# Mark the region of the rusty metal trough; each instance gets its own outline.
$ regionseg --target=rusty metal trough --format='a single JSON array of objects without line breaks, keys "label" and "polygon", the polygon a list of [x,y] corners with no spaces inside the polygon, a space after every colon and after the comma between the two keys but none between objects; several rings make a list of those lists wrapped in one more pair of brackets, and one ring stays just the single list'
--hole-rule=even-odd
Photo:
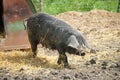
[{"label": "rusty metal trough", "polygon": [[36,12],[34,5],[32,1],[33,0],[0,0],[0,33],[2,37],[0,39],[0,50],[7,50],[18,49],[22,49],[29,48],[30,46],[28,40],[27,34],[24,28],[23,22],[22,22],[24,18],[25,18],[31,15]]}]

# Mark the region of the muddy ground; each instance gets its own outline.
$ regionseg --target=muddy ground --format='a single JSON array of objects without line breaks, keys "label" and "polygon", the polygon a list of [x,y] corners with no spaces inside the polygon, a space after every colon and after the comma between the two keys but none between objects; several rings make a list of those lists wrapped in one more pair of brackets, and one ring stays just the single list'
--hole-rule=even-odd
[{"label": "muddy ground", "polygon": [[62,66],[64,65],[57,65],[58,53],[57,51],[52,51],[48,49],[42,48],[43,47],[38,48],[38,54],[36,59],[33,59],[31,55],[32,55],[30,50],[22,50],[24,51],[18,50],[8,51],[4,52],[0,52],[0,80],[120,80],[120,13],[115,13],[102,10],[93,10],[89,12],[76,12],[74,11],[62,13],[55,16],[56,17],[63,20],[77,29],[81,32],[96,51],[96,53],[90,53],[88,49],[85,49],[86,53],[87,54],[83,57],[74,55],[71,55],[67,54],[69,62],[72,68],[71,69],[67,69]]}]

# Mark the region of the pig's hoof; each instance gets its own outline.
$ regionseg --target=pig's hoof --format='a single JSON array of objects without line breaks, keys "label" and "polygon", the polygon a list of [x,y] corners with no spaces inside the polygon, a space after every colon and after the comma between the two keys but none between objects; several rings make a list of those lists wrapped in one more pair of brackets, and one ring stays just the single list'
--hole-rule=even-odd
[{"label": "pig's hoof", "polygon": [[37,55],[33,55],[33,58],[37,57],[35,56]]},{"label": "pig's hoof", "polygon": [[58,60],[57,63],[59,66],[61,64],[61,60]]},{"label": "pig's hoof", "polygon": [[70,65],[68,63],[64,63],[64,68],[70,68]]},{"label": "pig's hoof", "polygon": [[64,68],[71,69],[72,69],[70,65],[64,65]]}]

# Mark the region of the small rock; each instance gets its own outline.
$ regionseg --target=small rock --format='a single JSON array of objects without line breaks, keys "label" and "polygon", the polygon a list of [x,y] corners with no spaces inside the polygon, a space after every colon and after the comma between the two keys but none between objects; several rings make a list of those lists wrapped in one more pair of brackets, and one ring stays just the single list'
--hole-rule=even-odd
[{"label": "small rock", "polygon": [[120,52],[120,48],[116,50],[116,52]]},{"label": "small rock", "polygon": [[95,71],[90,72],[93,73],[95,73]]},{"label": "small rock", "polygon": [[25,69],[21,68],[20,68],[19,72],[23,71]]},{"label": "small rock", "polygon": [[106,69],[106,66],[103,66],[100,68],[105,69]]},{"label": "small rock", "polygon": [[3,79],[0,79],[1,80],[13,80],[12,77],[4,75],[2,78]]},{"label": "small rock", "polygon": [[120,32],[118,32],[117,34],[118,38],[120,36]]},{"label": "small rock", "polygon": [[59,74],[58,73],[58,72],[54,70],[53,72],[53,69],[50,73],[50,74],[55,75]]},{"label": "small rock", "polygon": [[90,65],[90,62],[88,61],[86,61],[85,65]]},{"label": "small rock", "polygon": [[96,63],[95,59],[91,59],[91,60],[86,62],[85,65],[87,65],[96,64]]},{"label": "small rock", "polygon": [[15,80],[19,80],[20,78],[17,76],[14,77]]},{"label": "small rock", "polygon": [[83,76],[83,73],[79,72],[81,73],[75,73],[75,78],[79,78]]},{"label": "small rock", "polygon": [[62,80],[71,80],[71,76],[72,75],[68,74],[63,73],[61,77]]},{"label": "small rock", "polygon": [[70,76],[67,75],[62,78],[65,80],[70,80]]},{"label": "small rock", "polygon": [[3,77],[3,80],[7,80],[9,79],[5,77],[4,79]]},{"label": "small rock", "polygon": [[117,67],[120,67],[120,63],[118,63],[120,62],[116,63]]},{"label": "small rock", "polygon": [[108,62],[103,61],[101,65],[103,66],[107,66],[108,64]]},{"label": "small rock", "polygon": [[91,53],[96,53],[96,50],[95,49],[91,49],[90,52]]},{"label": "small rock", "polygon": [[93,59],[92,58],[89,62],[91,63],[89,64],[96,64],[96,61]]},{"label": "small rock", "polygon": [[38,77],[36,77],[35,80],[42,80]]},{"label": "small rock", "polygon": [[98,30],[95,28],[91,29],[90,32],[93,32]]},{"label": "small rock", "polygon": [[117,66],[117,64],[115,63],[111,63],[110,66],[110,68],[116,68]]},{"label": "small rock", "polygon": [[113,74],[116,76],[118,76],[118,74],[116,73]]},{"label": "small rock", "polygon": [[78,74],[76,72],[75,77],[76,78],[78,78]]},{"label": "small rock", "polygon": [[84,80],[86,80],[84,79],[88,80],[88,78],[89,77],[85,76],[81,78]]},{"label": "small rock", "polygon": [[101,65],[101,69],[106,69],[108,65],[108,62],[107,61],[103,61]]}]

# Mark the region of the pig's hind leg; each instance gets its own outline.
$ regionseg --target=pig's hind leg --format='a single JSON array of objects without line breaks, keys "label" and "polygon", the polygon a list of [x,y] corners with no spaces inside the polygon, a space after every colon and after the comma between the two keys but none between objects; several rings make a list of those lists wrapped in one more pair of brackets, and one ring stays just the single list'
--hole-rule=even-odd
[{"label": "pig's hind leg", "polygon": [[31,38],[30,36],[29,40],[31,47],[33,55],[33,58],[35,58],[37,54],[37,46],[39,42],[39,41],[34,38]]}]

